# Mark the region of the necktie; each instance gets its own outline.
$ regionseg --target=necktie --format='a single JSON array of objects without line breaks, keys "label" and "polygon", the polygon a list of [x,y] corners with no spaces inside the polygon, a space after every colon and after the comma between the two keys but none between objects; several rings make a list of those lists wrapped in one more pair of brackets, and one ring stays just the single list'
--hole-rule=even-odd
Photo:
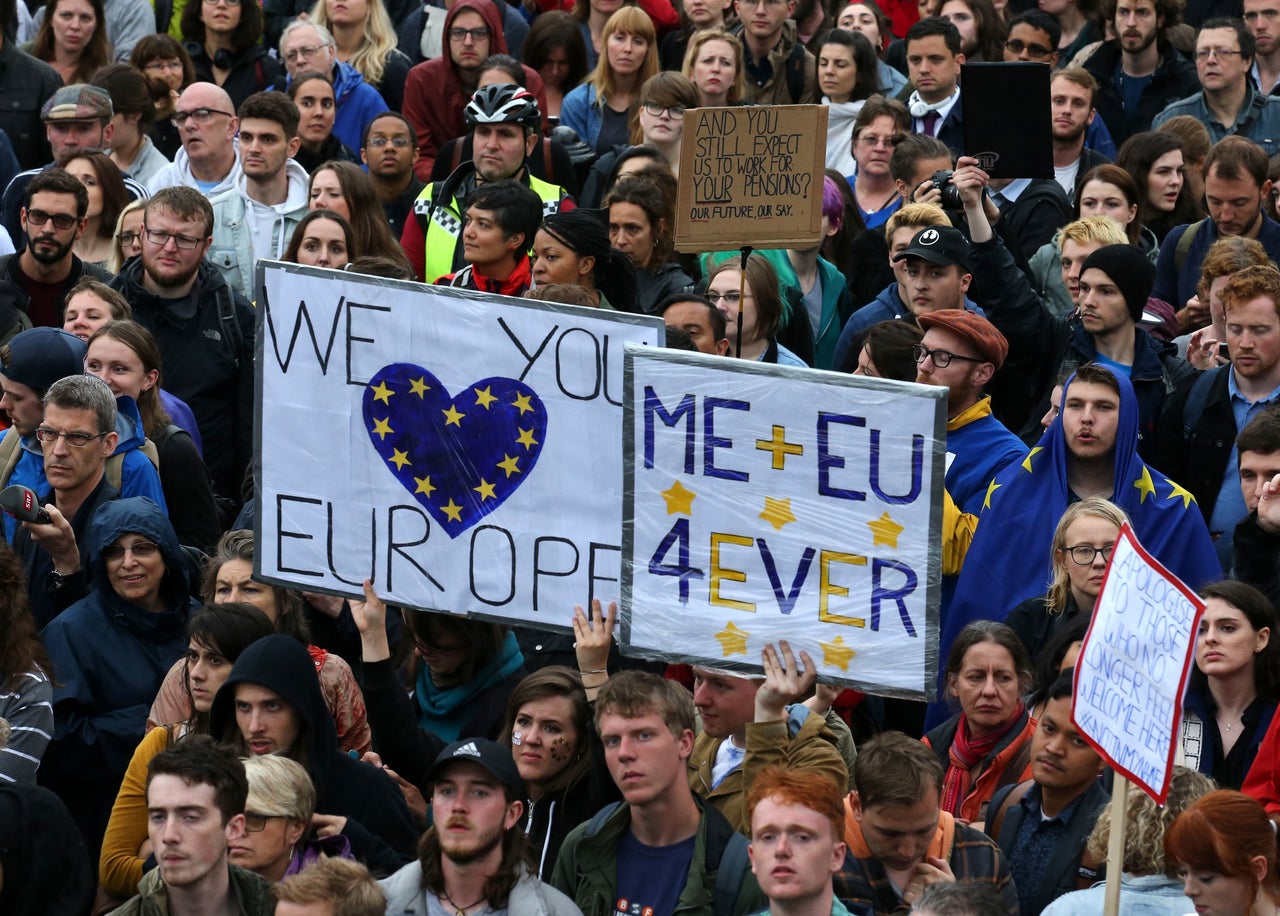
[{"label": "necktie", "polygon": [[940,116],[937,111],[931,110],[926,112],[922,119],[924,131],[925,134],[931,137],[936,136],[936,129]]}]

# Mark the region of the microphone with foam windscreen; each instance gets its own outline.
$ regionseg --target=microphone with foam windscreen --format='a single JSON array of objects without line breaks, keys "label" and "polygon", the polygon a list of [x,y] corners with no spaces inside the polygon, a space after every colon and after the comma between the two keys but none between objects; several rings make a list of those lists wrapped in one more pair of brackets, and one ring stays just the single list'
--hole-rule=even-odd
[{"label": "microphone with foam windscreen", "polygon": [[52,520],[50,515],[39,503],[35,492],[29,488],[21,485],[11,485],[0,492],[0,507],[4,512],[20,521],[31,522],[38,524],[50,524]]}]

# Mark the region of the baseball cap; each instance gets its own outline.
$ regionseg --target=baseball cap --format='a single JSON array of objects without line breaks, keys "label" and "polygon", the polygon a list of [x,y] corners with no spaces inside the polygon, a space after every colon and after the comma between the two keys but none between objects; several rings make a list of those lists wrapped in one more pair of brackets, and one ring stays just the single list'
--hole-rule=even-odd
[{"label": "baseball cap", "polygon": [[1002,333],[987,319],[965,309],[945,309],[918,315],[917,322],[924,331],[936,327],[949,330],[967,341],[984,360],[993,364],[997,370],[1001,367],[1008,353],[1008,343]]},{"label": "baseball cap", "polygon": [[0,371],[10,381],[25,385],[41,393],[45,392],[53,383],[65,377],[84,374],[84,359],[88,345],[79,338],[59,328],[39,327],[21,332],[8,342],[10,358]]},{"label": "baseball cap", "polygon": [[443,769],[456,762],[469,762],[481,766],[508,788],[513,796],[520,797],[523,792],[523,784],[510,749],[486,738],[470,738],[457,741],[445,747],[437,757],[428,774],[428,781],[434,781]]},{"label": "baseball cap", "polygon": [[950,227],[929,227],[922,230],[915,235],[906,249],[893,257],[893,262],[897,262],[909,257],[918,257],[938,265],[958,264],[969,272],[970,245],[964,235],[957,229]]},{"label": "baseball cap", "polygon": [[98,120],[109,121],[113,116],[113,107],[110,95],[104,89],[84,84],[73,84],[59,89],[47,100],[41,110],[41,117],[43,121],[90,120]]}]

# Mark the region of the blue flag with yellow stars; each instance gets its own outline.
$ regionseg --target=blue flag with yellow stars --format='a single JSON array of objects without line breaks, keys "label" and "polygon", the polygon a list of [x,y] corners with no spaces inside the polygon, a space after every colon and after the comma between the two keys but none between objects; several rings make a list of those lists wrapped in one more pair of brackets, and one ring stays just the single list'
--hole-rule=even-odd
[{"label": "blue flag with yellow stars", "polygon": [[[1023,462],[1008,465],[989,485],[973,542],[964,560],[954,599],[941,628],[941,668],[945,668],[951,643],[966,624],[979,619],[1004,620],[1011,610],[1025,599],[1046,594],[1052,577],[1051,547],[1054,530],[1063,512],[1075,498],[1067,488],[1067,448],[1061,412]],[[1202,515],[1189,491],[1142,461],[1138,454],[1138,405],[1129,378],[1112,372],[1120,387],[1120,405],[1116,437],[1113,503],[1128,512],[1135,533],[1144,548],[1190,588],[1196,589],[1221,578],[1221,568]],[[1073,375],[1064,387],[1062,404],[1066,404]]]}]

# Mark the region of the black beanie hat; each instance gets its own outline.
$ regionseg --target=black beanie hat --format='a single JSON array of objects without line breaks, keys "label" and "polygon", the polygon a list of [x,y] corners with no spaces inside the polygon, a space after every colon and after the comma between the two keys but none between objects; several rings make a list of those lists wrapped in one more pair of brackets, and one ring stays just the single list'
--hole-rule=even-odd
[{"label": "black beanie hat", "polygon": [[1086,260],[1081,270],[1081,277],[1087,269],[1097,268],[1107,275],[1123,295],[1131,317],[1136,323],[1140,320],[1154,284],[1155,269],[1145,253],[1138,247],[1126,244],[1113,244],[1097,249]]}]

